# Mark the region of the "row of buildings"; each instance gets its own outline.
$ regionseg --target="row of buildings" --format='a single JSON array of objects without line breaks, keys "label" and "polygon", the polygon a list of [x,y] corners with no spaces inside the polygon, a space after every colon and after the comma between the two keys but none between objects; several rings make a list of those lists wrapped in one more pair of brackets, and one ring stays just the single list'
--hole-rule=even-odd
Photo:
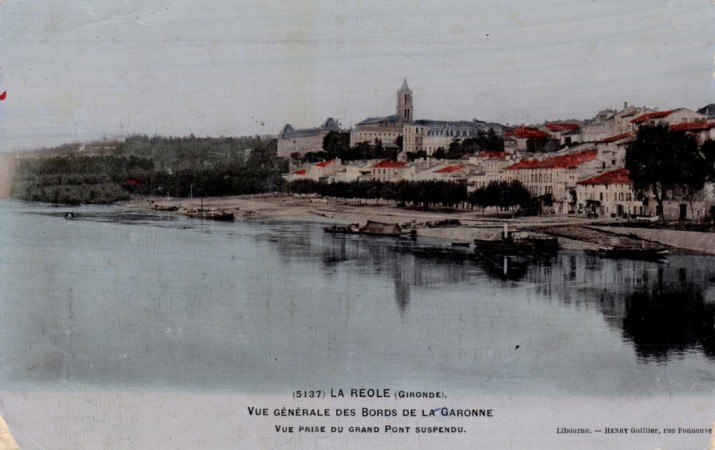
[{"label": "row of buildings", "polygon": [[[297,168],[287,176],[287,180],[310,179],[328,182],[368,179],[384,181],[414,180],[452,180],[466,183],[471,191],[495,181],[519,180],[535,196],[548,197],[548,211],[558,214],[576,213],[612,216],[657,214],[655,202],[637,199],[627,172],[624,168],[626,147],[634,137],[639,127],[645,124],[666,123],[674,130],[681,130],[695,135],[701,143],[708,139],[715,139],[715,104],[695,111],[684,108],[662,111],[625,104],[621,111],[603,110],[590,120],[582,121],[548,122],[540,126],[506,127],[500,124],[477,121],[414,120],[412,91],[405,80],[397,93],[396,115],[364,119],[350,130],[350,144],[380,141],[385,146],[397,146],[402,138],[402,151],[397,161],[360,161],[343,164],[337,159]],[[322,149],[322,136],[340,129],[334,120],[328,119],[322,127],[309,130],[294,130],[288,124],[278,137],[278,156],[290,157]],[[431,158],[436,150],[475,136],[490,129],[504,139],[504,149],[499,151],[485,151],[461,160],[448,161]],[[690,207],[679,202],[666,202],[666,216],[678,218],[703,218],[715,202],[715,193],[712,186],[707,186],[699,201]],[[412,162],[406,162],[405,154],[423,150],[428,157]]]}]

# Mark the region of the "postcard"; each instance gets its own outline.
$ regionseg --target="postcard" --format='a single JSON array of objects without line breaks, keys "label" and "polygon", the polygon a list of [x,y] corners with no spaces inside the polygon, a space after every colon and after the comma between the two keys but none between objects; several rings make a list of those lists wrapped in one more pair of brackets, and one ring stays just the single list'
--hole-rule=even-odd
[{"label": "postcard", "polygon": [[714,448],[715,411],[715,124],[714,3],[646,0],[481,2],[372,1],[126,1],[4,0],[0,6],[0,448],[32,449],[316,449],[422,449],[445,448],[659,449]]}]

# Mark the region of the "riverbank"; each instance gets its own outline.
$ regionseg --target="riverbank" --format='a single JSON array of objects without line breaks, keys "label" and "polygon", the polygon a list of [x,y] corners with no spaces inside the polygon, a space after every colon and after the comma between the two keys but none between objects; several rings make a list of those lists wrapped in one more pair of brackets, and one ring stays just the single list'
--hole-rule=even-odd
[{"label": "riverbank", "polygon": [[[171,210],[203,208],[231,212],[240,220],[264,219],[269,220],[308,221],[330,224],[364,223],[368,220],[392,223],[408,224],[417,230],[417,236],[443,239],[455,242],[470,242],[474,239],[497,239],[506,223],[512,231],[526,231],[534,234],[558,236],[562,248],[580,250],[597,248],[604,245],[635,245],[644,240],[655,245],[669,246],[674,254],[715,254],[715,233],[696,232],[659,229],[644,229],[614,226],[613,219],[587,219],[582,217],[555,215],[513,218],[484,215],[476,211],[454,210],[423,210],[399,208],[382,200],[355,202],[309,196],[299,196],[279,194],[196,199],[179,198],[139,197],[123,203],[127,207],[157,210]],[[458,226],[445,226],[444,221],[460,221]]]}]

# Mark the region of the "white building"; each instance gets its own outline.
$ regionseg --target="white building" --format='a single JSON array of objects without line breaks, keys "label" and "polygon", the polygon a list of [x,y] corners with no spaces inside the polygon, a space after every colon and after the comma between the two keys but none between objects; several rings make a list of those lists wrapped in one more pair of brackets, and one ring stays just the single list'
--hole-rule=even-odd
[{"label": "white building", "polygon": [[508,166],[514,164],[515,160],[513,154],[506,152],[480,152],[479,154],[469,158],[469,165],[474,167],[474,173],[468,177],[468,191],[470,192],[480,188],[486,187],[490,182],[499,181],[502,177],[503,170]]},{"label": "white building", "polygon": [[404,126],[413,120],[413,103],[412,92],[405,79],[401,87],[397,92],[396,114],[382,117],[374,117],[368,118],[356,124],[350,133],[350,147],[354,146],[359,143],[366,142],[371,144],[379,140],[384,146],[393,146],[397,144],[397,138],[404,135]]},{"label": "white building", "polygon": [[629,177],[629,171],[625,169],[618,169],[613,171],[605,172],[599,175],[582,180],[577,183],[576,191],[578,208],[579,212],[601,216],[622,217],[628,215],[648,215],[648,210],[642,201],[637,200],[633,188],[633,184]]},{"label": "white building", "polygon": [[478,137],[480,133],[487,133],[490,129],[500,136],[503,129],[502,125],[495,123],[489,123],[475,120],[473,121],[446,121],[424,120],[417,120],[404,126],[403,152],[414,152],[425,151],[428,155],[432,155],[436,150],[441,149],[448,150],[452,142],[460,142],[466,139]]},{"label": "white building", "polygon": [[652,110],[642,107],[629,106],[625,103],[622,111],[606,110],[601,111],[592,119],[585,121],[582,125],[581,131],[582,142],[597,142],[608,138],[614,136],[635,131],[636,127],[632,121],[637,117]]},{"label": "white building", "polygon": [[405,162],[401,161],[397,161],[383,160],[372,166],[372,172],[371,179],[379,181],[397,181],[404,178],[404,176],[409,170],[409,168]]},{"label": "white building", "polygon": [[294,129],[290,124],[286,124],[277,137],[277,156],[283,158],[288,158],[293,156],[300,157],[304,156],[306,153],[323,151],[323,138],[331,131],[341,131],[337,122],[332,118],[328,118],[320,127],[307,129]]},{"label": "white building", "polygon": [[284,178],[287,182],[304,179],[327,182],[338,172],[341,166],[341,163],[339,159],[324,161],[315,164],[303,166],[284,176]]},{"label": "white building", "polygon": [[632,131],[636,131],[638,127],[648,124],[665,123],[672,126],[678,124],[689,122],[694,122],[703,121],[708,118],[704,115],[686,108],[680,108],[666,111],[658,111],[642,114],[635,118],[631,122],[636,127]]},{"label": "white building", "polygon": [[515,179],[520,181],[529,191],[534,196],[552,195],[554,212],[560,214],[572,212],[575,205],[575,200],[574,196],[577,183],[581,179],[593,176],[610,166],[607,163],[598,159],[598,151],[594,149],[587,150],[573,153],[561,154],[543,159],[524,160],[505,168],[501,178],[508,181]]}]

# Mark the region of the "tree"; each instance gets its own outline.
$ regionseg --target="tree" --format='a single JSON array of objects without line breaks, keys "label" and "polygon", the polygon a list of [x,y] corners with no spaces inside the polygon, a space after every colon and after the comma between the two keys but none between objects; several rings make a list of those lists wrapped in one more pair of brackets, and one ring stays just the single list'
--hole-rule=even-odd
[{"label": "tree", "polygon": [[517,180],[510,181],[492,181],[486,186],[478,189],[472,192],[467,199],[470,204],[478,206],[483,209],[489,206],[495,206],[499,208],[510,209],[515,206],[519,206],[521,209],[525,210],[533,206],[534,201],[528,190]]},{"label": "tree", "polygon": [[427,154],[425,150],[420,150],[416,152],[406,152],[405,155],[408,161],[412,162],[416,159],[423,159],[427,158]]},{"label": "tree", "polygon": [[693,214],[693,202],[702,196],[704,187],[706,182],[715,180],[715,141],[707,140],[697,151],[683,155],[681,162],[683,168],[681,173],[682,181],[680,189],[683,194],[684,200],[688,201],[692,216]]},{"label": "tree", "polygon": [[398,153],[400,153],[403,151],[404,145],[404,139],[402,135],[398,135],[395,141],[395,145],[396,145],[398,149]]},{"label": "tree", "polygon": [[446,159],[458,159],[462,158],[463,154],[462,146],[458,138],[455,137],[450,144],[447,151],[445,155]]},{"label": "tree", "polygon": [[337,157],[342,158],[350,151],[350,136],[349,132],[329,131],[323,139],[322,147],[327,156],[328,159],[334,159]]},{"label": "tree", "polygon": [[630,177],[634,184],[634,190],[640,194],[646,191],[650,191],[657,202],[657,213],[663,219],[663,202],[668,194],[678,187],[701,189],[707,175],[703,178],[705,171],[700,170],[697,166],[706,164],[705,158],[699,150],[697,142],[694,137],[683,132],[672,132],[668,125],[663,123],[654,125],[645,125],[639,129],[635,139],[629,146],[626,153],[626,168],[630,173]]}]

